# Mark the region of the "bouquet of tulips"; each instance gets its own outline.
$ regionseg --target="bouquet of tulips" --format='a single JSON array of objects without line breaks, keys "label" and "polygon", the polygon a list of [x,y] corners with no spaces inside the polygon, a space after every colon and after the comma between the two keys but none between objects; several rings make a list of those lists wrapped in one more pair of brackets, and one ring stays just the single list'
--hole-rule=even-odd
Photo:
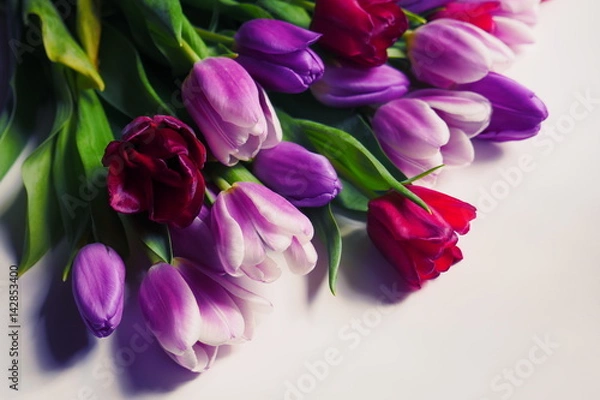
[{"label": "bouquet of tulips", "polygon": [[473,139],[499,142],[526,139],[536,134],[548,113],[542,101],[524,86],[499,73],[513,62],[516,49],[531,42],[540,0],[168,0],[8,0],[0,5],[0,180],[30,143],[36,145],[21,166],[27,197],[26,231],[19,271],[23,274],[60,242],[69,246],[62,279],[70,282],[81,317],[91,332],[100,338],[110,335],[121,322],[126,285],[139,287],[139,304],[147,325],[165,351],[183,367],[200,373],[211,365],[219,347],[251,339],[256,311],[271,304],[252,290],[253,281],[272,282],[280,277],[282,264],[298,275],[309,274],[318,262],[313,240],[321,240],[329,268],[329,286],[334,293],[343,240],[335,217],[342,212],[365,222],[369,238],[410,287],[417,289],[462,259],[457,236],[467,233],[476,213],[472,205],[431,189],[442,166],[466,166],[474,160]]}]

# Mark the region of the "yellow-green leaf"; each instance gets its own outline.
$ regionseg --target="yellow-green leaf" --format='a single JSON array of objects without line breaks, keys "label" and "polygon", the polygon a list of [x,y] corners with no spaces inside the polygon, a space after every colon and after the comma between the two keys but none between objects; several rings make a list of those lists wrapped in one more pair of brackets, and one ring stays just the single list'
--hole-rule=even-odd
[{"label": "yellow-green leaf", "polygon": [[54,62],[60,63],[76,71],[81,74],[85,81],[85,87],[95,88],[100,90],[104,90],[104,84],[98,72],[84,51],[75,40],[69,32],[56,8],[50,0],[26,0],[24,6],[24,16],[36,15],[40,19],[43,43],[47,55],[50,60]]}]

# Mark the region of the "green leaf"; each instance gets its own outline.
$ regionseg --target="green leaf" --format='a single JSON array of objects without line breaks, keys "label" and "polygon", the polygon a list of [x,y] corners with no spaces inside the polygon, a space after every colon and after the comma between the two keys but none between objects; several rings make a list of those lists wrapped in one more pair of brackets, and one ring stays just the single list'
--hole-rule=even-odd
[{"label": "green leaf", "polygon": [[24,16],[34,15],[38,16],[41,22],[42,30],[42,37],[47,56],[51,61],[60,63],[80,73],[85,79],[86,87],[96,88],[100,90],[104,90],[104,83],[94,66],[88,58],[86,54],[71,35],[66,27],[53,3],[49,0],[26,0],[24,6]]},{"label": "green leaf", "polygon": [[106,88],[103,92],[99,93],[102,98],[132,119],[142,115],[165,114],[175,115],[173,110],[165,103],[161,99],[149,81],[143,65],[136,49],[130,41],[118,31],[105,23],[102,39],[100,46],[101,74],[106,84]]},{"label": "green leaf", "polygon": [[100,17],[100,0],[77,0],[77,12],[76,17],[77,35],[91,63],[97,68],[98,66],[98,54],[102,27]]},{"label": "green leaf", "polygon": [[368,212],[368,205],[369,199],[363,194],[353,185],[349,182],[340,177],[343,188],[342,190],[334,200],[335,204],[336,204],[348,210],[364,213]]},{"label": "green leaf", "polygon": [[150,34],[155,45],[161,52],[173,70],[174,74],[187,74],[190,70],[197,59],[203,59],[209,56],[208,48],[186,17],[182,17],[182,41],[180,46],[171,44],[172,42],[150,30]]},{"label": "green leaf", "polygon": [[82,162],[84,174],[81,178],[80,195],[83,200],[89,203],[92,220],[92,228],[95,240],[103,243],[113,248],[120,254],[122,258],[126,258],[129,252],[124,227],[117,213],[110,208],[106,188],[106,171],[101,162],[106,147],[114,138],[102,105],[94,91],[88,90],[80,93],[78,101],[78,115],[76,139],[77,147]]},{"label": "green leaf", "polygon": [[22,175],[27,194],[27,215],[25,239],[23,256],[19,266],[19,274],[21,275],[34,265],[58,240],[62,235],[62,226],[60,222],[60,214],[56,212],[58,204],[52,185],[52,175],[51,171],[54,146],[56,138],[51,136],[27,158],[22,167]]},{"label": "green leaf", "polygon": [[45,66],[30,56],[24,56],[22,63],[18,66],[13,86],[13,103],[11,113],[7,115],[5,127],[0,133],[0,181],[4,177],[22,152],[31,137],[36,134],[43,140],[50,134],[54,110],[48,95],[51,91]]},{"label": "green leaf", "polygon": [[137,0],[136,3],[147,20],[148,28],[158,36],[162,37],[169,43],[174,46],[182,46],[182,22],[184,17],[180,2],[179,0]]},{"label": "green leaf", "polygon": [[152,262],[161,262],[172,263],[173,255],[171,237],[167,225],[154,222],[149,220],[145,214],[123,215],[126,220],[127,225],[131,227],[134,233],[150,252],[148,255]]},{"label": "green leaf", "polygon": [[77,111],[78,118],[77,129],[77,146],[83,165],[86,177],[89,179],[95,179],[100,175],[104,175],[104,168],[101,161],[106,147],[114,138],[101,103],[93,91],[88,90],[80,92]]},{"label": "green leaf", "polygon": [[335,290],[342,252],[342,237],[339,227],[331,210],[331,206],[327,205],[319,208],[307,208],[303,210],[311,220],[320,239],[327,247],[329,266],[329,285],[331,293],[335,295]]},{"label": "green leaf", "polygon": [[254,4],[243,3],[233,0],[183,0],[183,3],[187,5],[216,13],[220,13],[239,22],[245,22],[250,20],[259,18],[266,19],[273,19],[273,16],[266,10]]},{"label": "green leaf", "polygon": [[422,200],[394,178],[392,174],[359,141],[344,131],[311,121],[305,120],[296,120],[297,124],[317,151],[327,157],[340,174],[363,191],[373,197],[379,192],[393,189],[425,209],[429,210],[427,206]]},{"label": "green leaf", "polygon": [[311,18],[306,10],[299,6],[291,4],[287,1],[275,0],[258,0],[257,4],[273,14],[277,18],[305,28],[308,28],[311,22]]}]

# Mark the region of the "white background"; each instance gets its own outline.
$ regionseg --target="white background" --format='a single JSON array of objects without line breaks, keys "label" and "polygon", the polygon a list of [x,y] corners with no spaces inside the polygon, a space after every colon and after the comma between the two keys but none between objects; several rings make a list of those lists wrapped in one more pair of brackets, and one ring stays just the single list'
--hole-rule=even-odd
[{"label": "white background", "polygon": [[[328,293],[323,264],[307,279],[287,275],[266,289],[276,309],[263,317],[253,341],[223,353],[209,372],[197,376],[177,367],[154,343],[148,346],[135,331],[142,326],[134,295],[130,297],[122,326],[110,339],[99,341],[86,333],[73,305],[68,284],[61,285],[51,257],[21,278],[20,393],[8,391],[8,338],[5,327],[0,329],[0,398],[53,399],[198,398],[203,399],[284,399],[290,385],[299,390],[287,399],[366,399],[455,400],[538,399],[600,399],[600,251],[598,229],[600,222],[598,170],[600,103],[581,104],[581,96],[600,100],[600,57],[598,48],[600,4],[592,0],[566,1],[554,0],[544,5],[537,33],[539,43],[525,50],[508,74],[535,90],[546,102],[552,114],[543,133],[533,141],[497,145],[477,145],[477,162],[470,168],[445,172],[437,188],[479,206],[481,212],[470,233],[460,241],[466,259],[418,292],[394,302],[380,300],[397,282],[393,271],[370,244],[361,225],[345,224],[346,244],[337,298]],[[17,261],[10,242],[23,231],[10,208],[3,218],[0,234],[1,303],[0,320],[7,327],[7,266]],[[5,211],[14,195],[18,173],[0,185],[0,211]],[[336,365],[323,366],[327,357],[335,353]],[[539,348],[539,341],[552,343],[550,348]],[[319,369],[311,374],[309,364]]]}]

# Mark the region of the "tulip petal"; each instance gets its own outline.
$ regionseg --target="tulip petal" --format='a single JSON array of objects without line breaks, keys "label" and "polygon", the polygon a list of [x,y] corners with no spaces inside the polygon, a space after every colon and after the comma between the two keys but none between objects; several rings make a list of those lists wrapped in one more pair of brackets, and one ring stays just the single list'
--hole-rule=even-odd
[{"label": "tulip petal", "polygon": [[195,296],[200,313],[201,323],[201,329],[197,340],[203,343],[214,346],[233,343],[241,338],[245,330],[243,317],[239,309],[227,291],[212,279],[203,273],[201,269],[195,266],[185,259],[176,259],[176,264],[181,274],[188,284]]},{"label": "tulip petal", "polygon": [[450,196],[416,185],[411,185],[410,190],[418,196],[433,209],[442,216],[458,234],[463,235],[469,231],[470,227],[470,221],[476,218],[476,209],[472,205]]},{"label": "tulip petal", "polygon": [[443,157],[443,161],[445,165],[457,167],[462,167],[470,165],[473,161],[475,155],[473,146],[471,141],[465,133],[459,129],[450,129],[450,141],[440,149]]},{"label": "tulip petal", "polygon": [[196,300],[192,291],[184,279],[174,267],[168,264],[160,263],[150,268],[141,285],[139,295],[140,306],[147,325],[165,350],[177,356],[186,356],[193,344],[197,341],[202,329],[200,314]]},{"label": "tulip petal", "polygon": [[93,243],[85,246],[79,251],[73,262],[73,274],[72,279],[73,295],[80,313],[86,325],[95,336],[102,337],[110,335],[121,321],[124,300],[125,266],[123,261],[115,250],[101,243]]},{"label": "tulip petal", "polygon": [[194,346],[181,355],[177,355],[167,352],[168,355],[181,366],[193,372],[201,373],[210,368],[216,358],[218,347],[211,346],[198,342],[193,345]]},{"label": "tulip petal", "polygon": [[296,237],[294,237],[290,246],[284,253],[285,258],[292,273],[299,275],[305,275],[312,271],[316,265],[318,256],[314,247],[311,242],[301,244]]}]

